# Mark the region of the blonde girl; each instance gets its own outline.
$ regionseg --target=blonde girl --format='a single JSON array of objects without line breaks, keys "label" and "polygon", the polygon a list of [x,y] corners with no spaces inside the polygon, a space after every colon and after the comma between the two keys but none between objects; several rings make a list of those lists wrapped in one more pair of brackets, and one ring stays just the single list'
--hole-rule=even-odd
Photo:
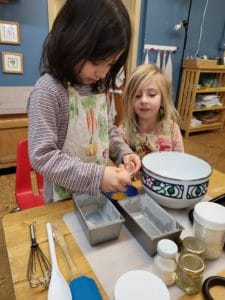
[{"label": "blonde girl", "polygon": [[125,87],[123,95],[123,116],[120,128],[121,133],[124,139],[139,156],[140,158],[149,153],[157,151],[178,151],[183,152],[184,150],[182,137],[178,123],[179,116],[172,102],[172,94],[171,83],[163,72],[154,64],[145,64],[139,66],[134,70]]}]

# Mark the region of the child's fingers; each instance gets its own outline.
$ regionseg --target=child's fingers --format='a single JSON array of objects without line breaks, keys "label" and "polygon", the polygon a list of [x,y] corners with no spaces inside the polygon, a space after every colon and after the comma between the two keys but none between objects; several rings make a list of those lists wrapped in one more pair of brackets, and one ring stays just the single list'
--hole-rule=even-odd
[{"label": "child's fingers", "polygon": [[134,175],[135,168],[135,166],[134,162],[131,161],[131,162],[124,164],[125,169],[127,170],[131,177],[132,176]]},{"label": "child's fingers", "polygon": [[138,172],[141,166],[141,162],[139,156],[137,154],[133,153],[131,154],[126,155],[123,157],[124,165],[128,167],[125,167],[131,172],[128,172],[134,174]]},{"label": "child's fingers", "polygon": [[129,173],[125,170],[122,172],[118,173],[118,179],[119,185],[123,186],[121,187],[127,187],[125,186],[131,184],[131,178]]},{"label": "child's fingers", "polygon": [[101,185],[101,189],[105,192],[117,191],[124,192],[126,191],[126,186],[131,184],[131,178],[129,174],[125,168],[124,167],[124,166],[119,167],[121,168],[111,167],[106,167]]}]

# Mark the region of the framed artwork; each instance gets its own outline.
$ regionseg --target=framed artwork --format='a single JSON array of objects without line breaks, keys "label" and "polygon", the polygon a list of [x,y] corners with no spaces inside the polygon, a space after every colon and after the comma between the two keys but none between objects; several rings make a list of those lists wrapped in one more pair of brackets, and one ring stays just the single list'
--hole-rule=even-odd
[{"label": "framed artwork", "polygon": [[8,52],[2,52],[2,69],[3,73],[8,73],[23,74],[23,55],[22,53]]},{"label": "framed artwork", "polygon": [[9,44],[20,44],[20,33],[19,24],[18,22],[0,21],[0,43]]}]

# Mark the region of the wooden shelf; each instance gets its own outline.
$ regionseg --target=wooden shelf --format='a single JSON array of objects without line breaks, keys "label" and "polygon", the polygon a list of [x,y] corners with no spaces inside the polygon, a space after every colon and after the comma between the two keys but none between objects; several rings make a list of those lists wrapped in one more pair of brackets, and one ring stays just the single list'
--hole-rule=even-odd
[{"label": "wooden shelf", "polygon": [[[185,137],[188,137],[190,132],[194,132],[215,129],[219,129],[223,127],[225,118],[225,66],[215,65],[214,66],[204,65],[200,66],[190,65],[190,62],[185,62],[183,66],[182,76],[178,102],[178,111],[180,115],[182,123],[181,127],[185,132]],[[216,110],[219,115],[218,121],[210,124],[202,124],[196,127],[191,127],[191,121],[194,113],[197,112],[212,111]],[[222,106],[216,106],[199,108],[195,108],[195,102],[198,94],[201,93],[208,94],[215,93],[220,99]],[[198,85],[201,84],[201,78],[207,76],[207,74],[214,77],[217,83],[218,87],[204,88],[206,87],[197,88]]]},{"label": "wooden shelf", "polygon": [[224,110],[225,108],[225,106],[210,106],[212,107],[197,108],[193,108],[193,112],[210,111],[215,110]]},{"label": "wooden shelf", "polygon": [[215,123],[208,124],[204,124],[194,127],[190,127],[190,132],[194,132],[207,130],[216,129],[221,129],[223,127],[223,123],[219,122],[215,122]]},{"label": "wooden shelf", "polygon": [[212,93],[225,92],[225,87],[221,87],[219,88],[201,88],[196,90],[196,93]]},{"label": "wooden shelf", "polygon": [[183,64],[182,67],[185,68],[194,69],[198,69],[204,72],[207,70],[207,72],[214,72],[218,71],[225,70],[225,65],[220,65],[216,64],[216,62],[212,60],[206,60],[202,59],[190,60],[185,59]]}]

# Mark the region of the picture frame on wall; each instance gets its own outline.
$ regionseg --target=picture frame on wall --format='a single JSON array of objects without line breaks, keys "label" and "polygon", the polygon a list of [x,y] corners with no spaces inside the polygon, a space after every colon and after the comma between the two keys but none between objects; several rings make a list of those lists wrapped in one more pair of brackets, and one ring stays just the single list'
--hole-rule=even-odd
[{"label": "picture frame on wall", "polygon": [[5,73],[19,74],[23,74],[24,70],[23,61],[23,55],[22,53],[8,52],[2,52],[2,72]]},{"label": "picture frame on wall", "polygon": [[0,19],[0,43],[5,44],[20,44],[20,27],[18,22],[2,21]]}]

